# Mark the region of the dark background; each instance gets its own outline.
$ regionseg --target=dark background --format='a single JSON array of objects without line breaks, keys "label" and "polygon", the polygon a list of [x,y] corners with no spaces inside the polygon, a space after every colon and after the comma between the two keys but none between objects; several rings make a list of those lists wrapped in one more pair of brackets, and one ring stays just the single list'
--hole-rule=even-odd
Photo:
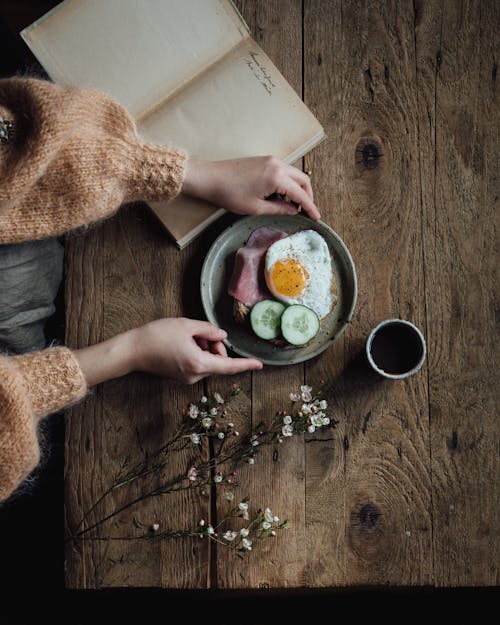
[{"label": "dark background", "polygon": [[[35,473],[31,482],[0,508],[0,624],[31,623],[35,620],[45,622],[63,615],[72,624],[110,621],[133,622],[150,618],[168,621],[178,618],[189,623],[201,619],[206,622],[270,623],[286,619],[294,623],[302,607],[310,613],[310,617],[329,622],[343,618],[356,619],[360,617],[398,621],[410,618],[437,616],[431,612],[436,606],[442,608],[445,621],[463,622],[469,615],[477,618],[486,611],[497,597],[497,588],[410,589],[406,588],[358,588],[303,591],[169,591],[153,589],[126,589],[91,591],[70,591],[64,589],[63,516],[63,450],[64,428],[63,416],[59,414],[47,419],[43,435],[47,443],[43,465]],[[57,3],[53,0],[0,0],[0,78],[15,75],[44,77],[43,71],[17,33]],[[57,312],[47,325],[47,337],[62,343],[64,339],[64,295],[62,287],[57,300]]]}]

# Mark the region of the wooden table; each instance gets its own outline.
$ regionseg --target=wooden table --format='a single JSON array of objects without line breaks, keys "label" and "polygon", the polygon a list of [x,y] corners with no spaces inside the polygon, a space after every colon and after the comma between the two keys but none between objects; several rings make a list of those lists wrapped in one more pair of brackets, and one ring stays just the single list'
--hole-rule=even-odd
[{"label": "wooden table", "polygon": [[[362,584],[469,586],[498,584],[498,356],[495,309],[497,252],[494,208],[498,197],[498,90],[497,85],[499,2],[393,2],[240,0],[237,4],[257,39],[324,126],[329,138],[305,158],[323,218],[344,239],[356,262],[360,291],[354,320],[343,337],[321,356],[309,363],[230,378],[213,378],[189,388],[138,374],[105,384],[67,414],[66,449],[66,519],[70,529],[107,485],[128,452],[147,453],[173,432],[186,403],[214,390],[226,394],[235,381],[242,386],[240,429],[247,432],[252,424],[287,405],[289,392],[305,382],[315,385],[322,378],[333,379],[332,405],[339,423],[329,434],[294,439],[280,446],[278,458],[271,447],[263,450],[255,466],[241,469],[239,492],[289,518],[290,529],[256,547],[244,560],[207,540],[135,541],[88,541],[67,544],[66,583],[68,587],[154,586],[169,588],[263,588],[348,586]],[[83,346],[162,316],[202,316],[198,285],[203,256],[230,218],[224,218],[182,253],[176,250],[145,207],[134,207],[68,240],[66,287],[68,345]],[[425,331],[429,354],[424,370],[406,382],[374,382],[360,356],[369,329],[388,316],[409,319]],[[133,529],[133,517],[171,527],[193,527],[201,518],[215,520],[223,504],[217,497],[186,492],[155,499],[120,517],[119,530]]]}]

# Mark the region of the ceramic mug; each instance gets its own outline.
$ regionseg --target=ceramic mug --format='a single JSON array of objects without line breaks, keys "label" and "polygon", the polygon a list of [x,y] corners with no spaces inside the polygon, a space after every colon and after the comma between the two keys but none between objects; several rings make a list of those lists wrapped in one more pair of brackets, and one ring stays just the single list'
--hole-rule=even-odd
[{"label": "ceramic mug", "polygon": [[387,319],[378,324],[370,333],[366,342],[366,353],[369,364],[377,373],[386,378],[393,379],[404,379],[416,373],[421,369],[426,357],[426,344],[423,334],[413,323],[400,319]]}]

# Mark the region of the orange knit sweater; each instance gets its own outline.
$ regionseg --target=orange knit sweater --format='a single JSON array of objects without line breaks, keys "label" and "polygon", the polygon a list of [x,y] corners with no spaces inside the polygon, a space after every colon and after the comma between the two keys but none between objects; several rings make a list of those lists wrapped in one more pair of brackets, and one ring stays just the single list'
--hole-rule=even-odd
[{"label": "orange knit sweater", "polygon": [[[0,244],[13,243],[56,235],[111,215],[125,202],[173,198],[180,190],[184,175],[185,154],[180,151],[143,143],[138,136],[134,123],[127,112],[105,94],[95,91],[61,87],[45,81],[15,78],[0,80],[0,118],[14,123],[10,142],[0,144]],[[38,463],[39,451],[36,433],[37,423],[41,418],[81,399],[86,393],[85,379],[72,352],[66,348],[53,348],[16,357],[0,356],[0,501],[7,497]]]}]

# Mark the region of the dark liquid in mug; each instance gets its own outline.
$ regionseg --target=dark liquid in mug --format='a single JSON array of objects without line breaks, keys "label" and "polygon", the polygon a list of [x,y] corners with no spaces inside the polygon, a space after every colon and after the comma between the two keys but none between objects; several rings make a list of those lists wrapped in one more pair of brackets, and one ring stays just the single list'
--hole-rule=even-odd
[{"label": "dark liquid in mug", "polygon": [[371,344],[371,354],[375,363],[380,369],[389,374],[396,375],[400,375],[412,370],[421,360],[423,353],[423,348],[421,340],[417,334],[411,327],[404,324],[397,324],[395,323],[384,326],[377,331]]}]

